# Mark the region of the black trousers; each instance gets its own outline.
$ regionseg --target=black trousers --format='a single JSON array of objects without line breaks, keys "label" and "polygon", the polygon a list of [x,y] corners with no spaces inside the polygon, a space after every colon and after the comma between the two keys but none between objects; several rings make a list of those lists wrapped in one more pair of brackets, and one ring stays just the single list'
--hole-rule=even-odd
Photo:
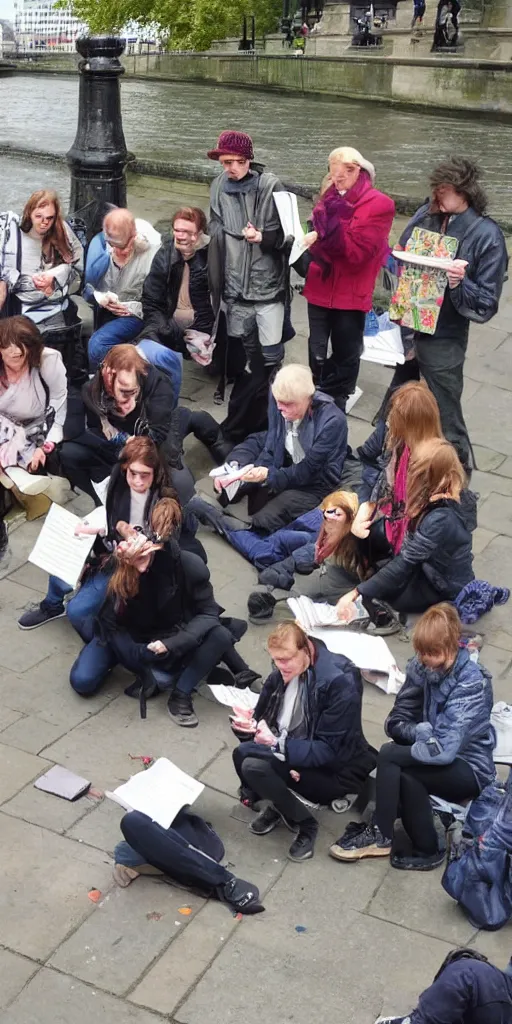
[{"label": "black trousers", "polygon": [[416,355],[420,372],[437,401],[439,408],[443,433],[446,439],[452,443],[456,449],[463,466],[467,469],[472,469],[473,461],[469,437],[462,410],[461,402],[464,382],[463,369],[467,345],[467,340],[447,339],[438,340],[416,335],[415,340]]},{"label": "black trousers", "polygon": [[222,435],[225,439],[236,444],[244,440],[250,434],[268,429],[268,391],[270,382],[280,364],[267,364],[264,359],[263,352],[259,343],[248,343],[247,348],[240,338],[229,338],[228,345],[237,351],[241,362],[235,378],[229,401],[227,416],[221,424]]},{"label": "black trousers", "polygon": [[[318,306],[308,303],[309,335],[309,362],[316,386],[336,399],[336,403],[344,410],[347,398],[355,391],[359,371],[360,359],[363,349],[365,313],[357,310],[342,310]],[[327,359],[328,340],[331,341],[332,355]]]},{"label": "black trousers", "polygon": [[100,481],[109,475],[117,459],[119,448],[90,431],[86,429],[80,436],[74,440],[64,442],[60,451],[60,455],[62,470],[72,486],[78,488],[92,498],[96,506],[101,504],[92,484],[92,479]]},{"label": "black trousers", "polygon": [[252,526],[256,531],[264,533],[272,533],[291,522],[306,512],[315,508],[322,500],[325,495],[323,491],[304,488],[288,489],[274,496],[265,486],[257,485],[251,487],[248,500],[248,510],[252,518]]},{"label": "black trousers", "polygon": [[[207,891],[226,884],[233,876],[218,862],[224,857],[224,847],[216,833],[197,817],[184,811],[180,812],[170,828],[166,830],[143,813],[132,811],[125,815],[121,821],[121,829],[126,842],[148,863],[183,885],[203,888]],[[202,827],[198,828],[196,823],[200,823]]]},{"label": "black trousers", "polygon": [[280,760],[268,748],[248,740],[233,750],[233,762],[240,780],[262,799],[267,799],[291,821],[300,822],[311,817],[311,811],[294,796],[293,790],[311,802],[327,805],[349,793],[360,793],[366,779],[375,766],[375,758],[370,749],[335,773],[327,769],[299,768],[300,782],[295,782],[290,775],[290,765]]},{"label": "black trousers", "polygon": [[429,795],[431,794],[452,802],[475,798],[480,791],[473,771],[469,764],[460,758],[456,758],[451,764],[442,766],[423,764],[413,759],[410,747],[391,742],[382,746],[377,762],[376,805],[375,820],[384,837],[392,838],[395,819],[400,816],[404,827],[416,851],[430,856],[438,850],[437,837]]}]

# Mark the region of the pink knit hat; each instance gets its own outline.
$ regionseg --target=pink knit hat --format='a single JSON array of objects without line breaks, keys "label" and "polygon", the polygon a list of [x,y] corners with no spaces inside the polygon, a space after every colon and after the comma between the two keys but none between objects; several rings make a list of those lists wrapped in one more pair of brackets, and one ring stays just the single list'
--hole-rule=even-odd
[{"label": "pink knit hat", "polygon": [[208,151],[207,156],[213,160],[218,160],[220,156],[231,155],[235,155],[251,161],[254,156],[252,138],[247,134],[242,132],[232,131],[224,131],[220,135],[215,149]]}]

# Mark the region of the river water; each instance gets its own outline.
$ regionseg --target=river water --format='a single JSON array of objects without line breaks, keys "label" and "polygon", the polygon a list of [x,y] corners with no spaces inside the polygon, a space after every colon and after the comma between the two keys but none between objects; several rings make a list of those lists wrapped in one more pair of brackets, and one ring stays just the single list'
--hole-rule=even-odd
[{"label": "river water", "polygon": [[[512,125],[497,123],[482,114],[473,119],[407,111],[383,105],[344,100],[328,101],[189,83],[126,80],[122,82],[123,121],[127,145],[136,155],[186,165],[192,174],[211,165],[204,153],[213,146],[220,131],[228,127],[251,133],[257,158],[285,179],[316,187],[326,170],[327,155],[336,145],[354,145],[377,166],[377,186],[399,194],[420,198],[426,194],[429,169],[443,157],[455,153],[476,159],[482,165],[494,215],[512,220]],[[54,75],[36,75],[0,77],[0,142],[65,153],[75,137],[79,79]],[[18,208],[33,188],[54,181],[65,197],[69,189],[66,168],[56,168],[0,157],[0,209]]]}]

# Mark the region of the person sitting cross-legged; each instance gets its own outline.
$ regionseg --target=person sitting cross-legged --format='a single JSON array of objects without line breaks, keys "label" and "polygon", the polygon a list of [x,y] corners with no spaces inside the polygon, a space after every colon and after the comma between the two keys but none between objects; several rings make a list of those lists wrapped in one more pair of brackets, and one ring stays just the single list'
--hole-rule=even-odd
[{"label": "person sitting cross-legged", "polygon": [[236,913],[252,915],[265,910],[260,901],[258,888],[251,883],[237,877],[221,864],[225,853],[224,846],[221,839],[210,824],[191,811],[190,807],[184,807],[175,818],[170,828],[166,829],[141,812],[131,811],[121,819],[121,828],[124,838],[115,848],[114,880],[124,889],[140,875],[165,875],[178,885],[200,891],[206,897],[213,897],[225,903]]},{"label": "person sitting cross-legged", "polygon": [[244,713],[236,707],[233,729],[244,740],[233,752],[234,765],[241,782],[240,796],[243,802],[252,805],[260,799],[271,801],[249,827],[254,835],[264,835],[283,822],[290,831],[296,834],[288,855],[292,861],[302,861],[313,857],[318,823],[300,797],[312,803],[328,804],[349,794],[359,794],[375,764],[375,753],[364,737],[361,721],[362,689],[361,674],[354,664],[343,656],[330,653],[321,641],[310,639],[298,624],[290,622],[279,625],[268,638],[268,649],[275,667],[264,685],[255,711]]},{"label": "person sitting cross-legged", "polygon": [[[461,624],[455,609],[445,602],[430,608],[418,622],[412,635],[416,656],[408,663],[405,682],[384,727],[391,741],[381,748],[377,762],[376,807],[373,819],[369,824],[349,824],[344,834],[330,849],[331,856],[342,861],[356,861],[363,858],[391,856],[392,867],[405,870],[430,870],[440,865],[445,857],[444,843],[440,843],[434,822],[430,794],[458,804],[473,799],[495,778],[493,754],[496,736],[489,720],[493,699],[490,677],[485,669],[471,661],[467,650],[459,648]],[[395,820],[400,816],[413,850],[392,848]]]},{"label": "person sitting cross-legged", "polygon": [[[236,499],[248,493],[248,509],[255,531],[270,533],[291,522],[298,516],[314,507],[339,484],[347,449],[347,426],[345,414],[335,405],[333,399],[315,389],[311,372],[307,367],[289,363],[277,373],[271,387],[268,431],[252,434],[232,451],[229,462],[240,467],[253,465],[244,475]],[[221,504],[229,503],[223,491]]]}]

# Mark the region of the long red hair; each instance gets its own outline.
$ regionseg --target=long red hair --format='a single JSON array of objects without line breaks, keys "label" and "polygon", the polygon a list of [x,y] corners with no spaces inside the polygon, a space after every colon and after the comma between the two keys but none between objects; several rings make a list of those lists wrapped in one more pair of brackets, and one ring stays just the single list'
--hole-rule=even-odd
[{"label": "long red hair", "polygon": [[55,210],[55,216],[51,226],[44,236],[42,247],[45,258],[54,266],[59,262],[70,263],[72,259],[72,248],[67,233],[58,195],[54,190],[41,189],[32,194],[25,205],[21,218],[20,227],[24,233],[28,233],[32,227],[32,213],[41,207],[52,204]]}]

